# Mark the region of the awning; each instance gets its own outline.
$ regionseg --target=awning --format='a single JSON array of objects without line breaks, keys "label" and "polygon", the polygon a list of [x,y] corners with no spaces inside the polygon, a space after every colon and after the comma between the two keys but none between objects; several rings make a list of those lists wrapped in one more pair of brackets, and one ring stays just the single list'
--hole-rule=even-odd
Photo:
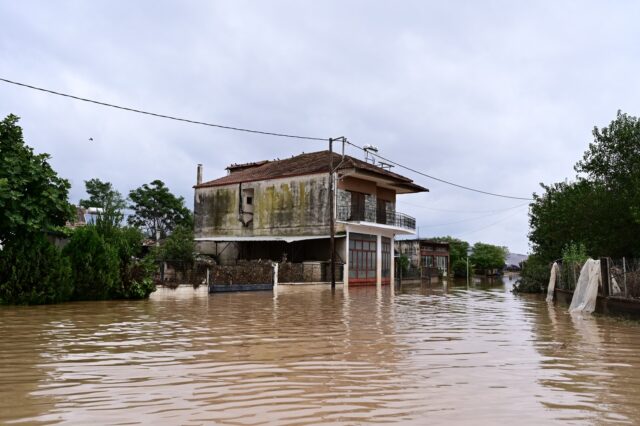
[{"label": "awning", "polygon": [[[244,237],[227,236],[195,238],[195,242],[247,242],[270,241],[283,241],[287,243],[298,241],[321,239],[329,239],[330,235],[323,235],[319,236],[266,236]],[[336,235],[335,238],[344,238],[346,235]]]}]

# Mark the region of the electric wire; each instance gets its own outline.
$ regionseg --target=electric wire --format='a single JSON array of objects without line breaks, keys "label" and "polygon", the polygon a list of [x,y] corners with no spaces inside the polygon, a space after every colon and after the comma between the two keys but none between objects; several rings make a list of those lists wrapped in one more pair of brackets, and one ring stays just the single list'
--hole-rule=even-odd
[{"label": "electric wire", "polygon": [[[484,215],[471,218],[464,219],[457,221],[432,225],[428,225],[420,226],[419,229],[428,228],[440,227],[450,225],[461,223],[478,220],[489,217],[494,216],[493,212],[492,214]],[[511,210],[523,207],[529,203],[524,203],[517,206],[507,209],[504,210],[503,213],[509,210]]]},{"label": "electric wire", "polygon": [[509,210],[517,208],[521,206],[530,203],[518,204],[518,205],[505,208],[498,209],[484,210],[457,210],[443,209],[433,208],[417,204],[411,203],[404,201],[397,201],[398,205],[399,204],[410,206],[422,209],[440,212],[451,213],[464,213],[468,214],[475,213],[498,213]]},{"label": "electric wire", "polygon": [[497,221],[483,227],[475,229],[475,230],[468,232],[464,232],[460,234],[457,234],[458,237],[465,236],[467,236],[478,232],[492,227],[501,223],[520,213],[521,212],[517,211]]},{"label": "electric wire", "polygon": [[235,131],[264,135],[287,138],[318,141],[328,141],[328,138],[323,138],[297,135],[257,130],[224,125],[183,118],[143,110],[134,108],[117,105],[105,102],[73,95],[18,82],[0,77],[0,81],[14,85],[27,88],[46,93],[103,106],[136,113],[146,115],[182,122]]},{"label": "electric wire", "polygon": [[[163,114],[148,111],[135,108],[122,106],[105,102],[73,95],[39,87],[28,84],[15,81],[0,77],[0,81],[10,84],[54,95],[130,112],[187,123],[229,130],[249,133],[270,136],[304,140],[321,141],[329,141],[329,138],[324,138],[273,132],[237,127],[206,122]],[[394,161],[376,153],[371,153],[372,155],[393,165],[430,179],[462,189],[486,195],[504,198],[520,200],[533,201],[531,198],[520,197],[489,192],[454,183],[428,174],[413,168]],[[344,138],[344,142],[363,151],[366,149]]]},{"label": "electric wire", "polygon": [[[487,195],[504,198],[520,200],[533,201],[533,199],[531,198],[520,197],[495,193],[490,192],[477,189],[454,183],[425,173],[382,156],[376,153],[367,151],[372,155],[388,163],[412,172],[414,173],[442,183],[470,191]],[[365,148],[351,142],[347,140],[346,143],[354,147],[366,152]]]}]

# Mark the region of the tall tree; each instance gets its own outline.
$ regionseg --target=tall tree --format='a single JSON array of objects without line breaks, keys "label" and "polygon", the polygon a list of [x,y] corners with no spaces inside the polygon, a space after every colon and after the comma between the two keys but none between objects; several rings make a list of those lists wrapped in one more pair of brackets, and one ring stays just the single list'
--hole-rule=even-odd
[{"label": "tall tree", "polygon": [[18,125],[19,117],[10,115],[0,122],[0,242],[5,242],[26,234],[50,230],[65,224],[73,216],[73,210],[67,199],[70,186],[68,181],[59,177],[46,160],[50,158],[48,154],[34,154],[33,149],[24,143],[22,129]]},{"label": "tall tree", "polygon": [[470,257],[470,261],[476,268],[484,271],[488,270],[497,269],[501,270],[504,266],[508,252],[507,248],[479,242],[476,242],[473,247],[473,251]]},{"label": "tall tree", "polygon": [[575,169],[578,173],[586,174],[589,180],[602,186],[605,190],[615,192],[617,200],[616,210],[629,210],[635,222],[640,224],[640,119],[618,111],[617,116],[608,126],[601,129],[594,127],[593,133],[594,141],[590,144],[581,161],[576,164]]},{"label": "tall tree", "polygon": [[171,233],[176,226],[181,225],[189,227],[193,227],[193,219],[191,211],[186,208],[183,197],[177,197],[171,193],[162,181],[158,180],[154,180],[149,184],[145,184],[129,193],[129,197],[132,203],[130,207],[135,213],[128,218],[129,224],[144,229],[147,235],[156,240],[164,238]]},{"label": "tall tree", "polygon": [[103,210],[98,216],[101,225],[112,226],[120,226],[124,217],[124,210],[126,206],[126,202],[119,191],[115,190],[110,182],[104,182],[99,179],[95,178],[85,182],[86,191],[89,196],[89,199],[81,199],[79,203],[83,208],[96,207]]}]

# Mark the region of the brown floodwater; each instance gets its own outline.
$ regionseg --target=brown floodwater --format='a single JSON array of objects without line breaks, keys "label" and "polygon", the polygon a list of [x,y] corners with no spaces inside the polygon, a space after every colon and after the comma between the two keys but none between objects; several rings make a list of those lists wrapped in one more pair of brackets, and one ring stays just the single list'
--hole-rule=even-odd
[{"label": "brown floodwater", "polygon": [[402,290],[370,287],[331,290],[325,286],[280,286],[276,293],[264,292],[208,295],[205,288],[159,289],[149,300],[70,303],[52,306],[0,307],[0,423],[35,424],[164,424],[295,425],[397,423],[406,424],[552,424],[640,424],[640,323],[613,318],[570,316],[565,306],[548,305],[541,297],[511,295],[509,279],[491,284],[414,286],[404,285]]}]

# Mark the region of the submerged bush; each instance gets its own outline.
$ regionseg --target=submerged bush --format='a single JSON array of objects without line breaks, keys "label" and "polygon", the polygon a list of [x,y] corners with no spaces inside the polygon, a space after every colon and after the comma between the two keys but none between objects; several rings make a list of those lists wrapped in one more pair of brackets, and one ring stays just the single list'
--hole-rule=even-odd
[{"label": "submerged bush", "polygon": [[120,270],[117,250],[107,243],[94,226],[88,226],[77,229],[74,233],[68,245],[64,248],[63,253],[70,258],[72,269],[72,275],[75,287],[73,295],[73,300],[102,300],[116,297],[120,281]]},{"label": "submerged bush", "polygon": [[513,292],[534,293],[538,293],[545,292],[547,288],[550,276],[550,264],[534,254],[530,256],[527,260],[522,263],[522,269],[520,277],[517,281],[513,288]]},{"label": "submerged bush", "polygon": [[129,299],[143,299],[149,297],[150,294],[156,290],[156,286],[152,278],[153,272],[155,271],[156,265],[151,257],[147,257],[143,259],[134,259],[127,265],[121,281],[121,285],[119,291],[119,297]]},{"label": "submerged bush", "polygon": [[0,252],[0,303],[7,304],[40,304],[57,303],[69,300],[73,292],[72,272],[69,260],[52,244],[41,234],[24,236],[5,245]]}]

